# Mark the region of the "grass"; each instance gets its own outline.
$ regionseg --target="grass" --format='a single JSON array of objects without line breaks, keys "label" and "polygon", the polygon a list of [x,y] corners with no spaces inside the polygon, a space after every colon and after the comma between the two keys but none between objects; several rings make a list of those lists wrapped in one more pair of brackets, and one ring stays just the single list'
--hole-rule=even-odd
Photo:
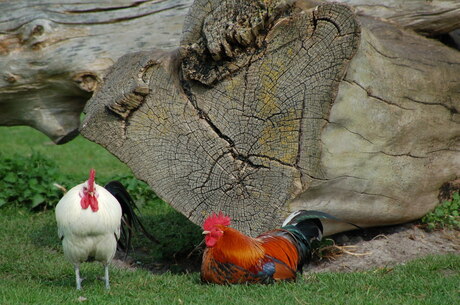
[{"label": "grass", "polygon": [[[95,263],[82,265],[82,274],[86,279],[81,292],[75,290],[73,267],[65,260],[56,231],[56,225],[53,211],[31,212],[25,208],[11,205],[0,209],[0,304],[166,304],[350,304],[460,304],[460,255],[431,256],[392,268],[377,269],[364,272],[307,274],[294,283],[281,283],[273,285],[242,286],[217,286],[200,284],[198,272],[185,272],[179,267],[162,274],[156,274],[143,267],[150,267],[161,260],[184,256],[201,240],[199,229],[162,201],[155,198],[142,208],[143,218],[152,233],[160,238],[161,246],[153,245],[138,236],[135,241],[135,248],[142,249],[133,256],[139,268],[131,269],[111,266],[111,291],[105,291],[103,283],[95,278],[102,276],[102,265]],[[54,159],[59,165],[61,171],[80,176],[84,181],[89,167],[95,167],[107,177],[130,173],[129,169],[99,146],[81,138],[61,146],[50,145],[46,137],[26,127],[16,128],[0,128],[1,152],[6,155],[16,153],[25,155],[38,151]]]},{"label": "grass", "polygon": [[105,180],[116,175],[123,175],[132,173],[130,169],[98,144],[91,142],[80,136],[66,144],[62,145],[55,145],[50,139],[40,132],[32,128],[24,126],[18,127],[0,127],[0,154],[7,156],[13,156],[17,153],[21,155],[30,155],[34,152],[38,152],[57,162],[60,171],[72,175],[79,177],[83,181],[87,178],[90,167],[103,170],[98,171],[98,178]]},{"label": "grass", "polygon": [[366,272],[309,274],[301,278],[295,283],[283,283],[272,285],[248,286],[225,286],[201,285],[198,273],[172,273],[154,274],[141,268],[131,270],[111,267],[111,282],[112,288],[109,292],[105,291],[102,281],[96,280],[97,276],[102,276],[102,268],[100,264],[83,264],[81,273],[88,279],[83,282],[83,290],[79,292],[75,290],[73,267],[63,258],[59,241],[56,235],[54,216],[52,212],[31,213],[25,210],[8,208],[3,210],[0,219],[2,226],[0,238],[0,304],[76,304],[80,296],[86,298],[85,304],[221,304],[401,304],[458,304],[460,300],[460,256],[452,255],[427,257],[393,269],[378,269]]}]

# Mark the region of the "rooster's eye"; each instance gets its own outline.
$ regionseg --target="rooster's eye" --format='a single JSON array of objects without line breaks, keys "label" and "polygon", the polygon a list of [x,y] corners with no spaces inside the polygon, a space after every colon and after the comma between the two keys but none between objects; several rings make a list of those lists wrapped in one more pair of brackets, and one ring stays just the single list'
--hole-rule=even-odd
[{"label": "rooster's eye", "polygon": [[210,235],[215,238],[218,238],[223,235],[223,231],[222,231],[218,229],[215,229],[211,231]]}]

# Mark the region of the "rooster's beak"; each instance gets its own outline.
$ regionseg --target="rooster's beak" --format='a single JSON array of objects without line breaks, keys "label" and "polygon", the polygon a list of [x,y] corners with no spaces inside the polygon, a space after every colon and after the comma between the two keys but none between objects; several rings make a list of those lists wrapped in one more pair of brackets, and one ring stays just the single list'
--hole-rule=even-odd
[{"label": "rooster's beak", "polygon": [[206,235],[212,232],[208,231],[206,231],[206,230],[201,233],[204,235]]}]

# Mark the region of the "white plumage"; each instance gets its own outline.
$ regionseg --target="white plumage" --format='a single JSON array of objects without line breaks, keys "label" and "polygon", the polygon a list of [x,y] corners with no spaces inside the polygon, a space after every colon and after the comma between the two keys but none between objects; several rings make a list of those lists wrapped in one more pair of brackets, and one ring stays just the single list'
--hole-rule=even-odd
[{"label": "white plumage", "polygon": [[[109,289],[109,282],[108,265],[115,255],[117,247],[117,241],[120,236],[120,230],[122,213],[122,209],[117,199],[108,191],[105,188],[94,183],[94,177],[95,173],[92,169],[89,180],[72,188],[64,195],[57,205],[55,212],[58,229],[58,234],[62,241],[63,248],[65,257],[74,264],[76,273],[77,289],[81,289],[81,281],[79,267],[81,263],[93,259],[102,263],[105,269],[105,275],[104,277],[106,288]],[[92,200],[96,199],[96,204],[97,208],[91,205],[85,207],[81,199],[85,196],[93,196]],[[91,188],[90,183],[95,187]]]}]

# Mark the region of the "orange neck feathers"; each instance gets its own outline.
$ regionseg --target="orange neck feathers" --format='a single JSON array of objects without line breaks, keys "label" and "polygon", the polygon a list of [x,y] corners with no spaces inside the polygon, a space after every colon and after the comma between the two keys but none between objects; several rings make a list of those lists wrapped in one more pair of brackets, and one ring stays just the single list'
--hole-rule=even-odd
[{"label": "orange neck feathers", "polygon": [[249,270],[253,266],[258,263],[258,261],[264,257],[264,249],[259,241],[243,234],[237,230],[229,227],[221,226],[219,227],[223,232],[222,236],[220,237],[212,248],[208,248],[215,260],[222,262],[227,262],[235,264]]}]

